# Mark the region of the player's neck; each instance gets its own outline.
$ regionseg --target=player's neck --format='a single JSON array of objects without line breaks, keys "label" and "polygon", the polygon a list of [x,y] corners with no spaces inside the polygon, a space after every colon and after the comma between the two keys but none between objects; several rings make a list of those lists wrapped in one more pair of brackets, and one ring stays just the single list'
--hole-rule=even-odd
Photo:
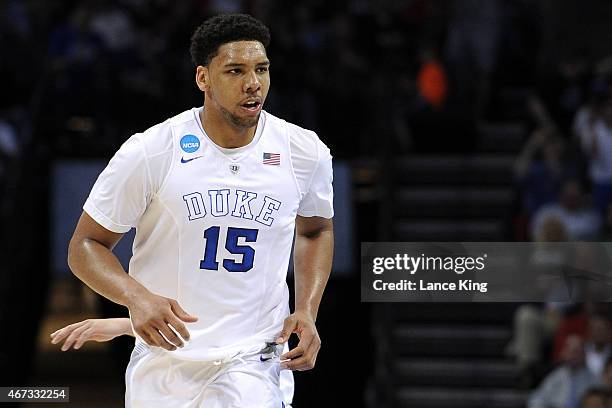
[{"label": "player's neck", "polygon": [[242,127],[238,127],[232,124],[219,112],[213,109],[206,109],[200,110],[200,119],[205,132],[214,143],[223,148],[237,148],[245,146],[252,141],[256,130],[256,125],[248,128]]}]

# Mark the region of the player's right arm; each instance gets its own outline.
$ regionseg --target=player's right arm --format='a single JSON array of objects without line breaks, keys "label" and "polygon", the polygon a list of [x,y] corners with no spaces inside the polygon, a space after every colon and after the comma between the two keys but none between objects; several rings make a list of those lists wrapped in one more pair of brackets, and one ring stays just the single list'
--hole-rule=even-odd
[{"label": "player's right arm", "polygon": [[133,327],[136,334],[149,345],[161,347],[168,350],[175,350],[177,346],[182,348],[183,342],[176,332],[185,340],[189,340],[189,334],[183,322],[195,322],[197,318],[190,315],[182,309],[176,300],[156,295],[126,273],[112,250],[123,234],[110,231],[96,222],[86,211],[82,213],[70,243],[68,254],[68,263],[73,273],[81,280],[96,292],[117,303],[125,306],[129,309]]}]

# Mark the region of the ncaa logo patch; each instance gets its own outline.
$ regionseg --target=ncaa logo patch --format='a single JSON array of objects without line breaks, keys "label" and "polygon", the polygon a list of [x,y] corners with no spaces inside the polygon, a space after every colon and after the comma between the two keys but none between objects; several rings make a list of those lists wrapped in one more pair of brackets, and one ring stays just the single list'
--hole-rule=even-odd
[{"label": "ncaa logo patch", "polygon": [[188,134],[183,136],[180,140],[180,145],[181,149],[187,153],[192,153],[198,150],[200,146],[200,141],[197,136],[196,136],[192,134]]}]

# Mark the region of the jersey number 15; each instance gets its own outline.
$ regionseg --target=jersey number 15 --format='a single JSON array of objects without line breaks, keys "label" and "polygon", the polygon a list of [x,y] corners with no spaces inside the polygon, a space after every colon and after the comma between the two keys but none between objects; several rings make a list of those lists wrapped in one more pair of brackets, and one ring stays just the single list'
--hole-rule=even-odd
[{"label": "jersey number 15", "polygon": [[[254,229],[228,227],[225,247],[231,254],[242,255],[242,262],[237,262],[232,259],[223,259],[222,264],[224,269],[230,272],[246,272],[252,269],[254,260],[255,252],[254,248],[250,246],[238,244],[238,239],[242,237],[247,242],[256,242],[258,234],[258,230]],[[220,226],[214,226],[205,230],[204,235],[206,242],[204,257],[200,262],[200,269],[215,270],[219,270],[219,264],[216,259],[220,230]]]}]

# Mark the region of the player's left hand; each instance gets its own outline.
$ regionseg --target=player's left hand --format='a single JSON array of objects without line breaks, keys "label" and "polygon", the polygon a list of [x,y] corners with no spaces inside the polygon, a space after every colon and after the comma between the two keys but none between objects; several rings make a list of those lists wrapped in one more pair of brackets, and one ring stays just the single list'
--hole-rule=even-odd
[{"label": "player's left hand", "polygon": [[283,330],[276,341],[277,345],[284,343],[288,340],[292,333],[296,333],[300,341],[296,347],[281,356],[281,360],[289,360],[281,363],[281,368],[286,369],[302,371],[309,370],[315,367],[317,355],[321,347],[321,340],[317,331],[314,319],[306,312],[297,311],[285,318]]}]

